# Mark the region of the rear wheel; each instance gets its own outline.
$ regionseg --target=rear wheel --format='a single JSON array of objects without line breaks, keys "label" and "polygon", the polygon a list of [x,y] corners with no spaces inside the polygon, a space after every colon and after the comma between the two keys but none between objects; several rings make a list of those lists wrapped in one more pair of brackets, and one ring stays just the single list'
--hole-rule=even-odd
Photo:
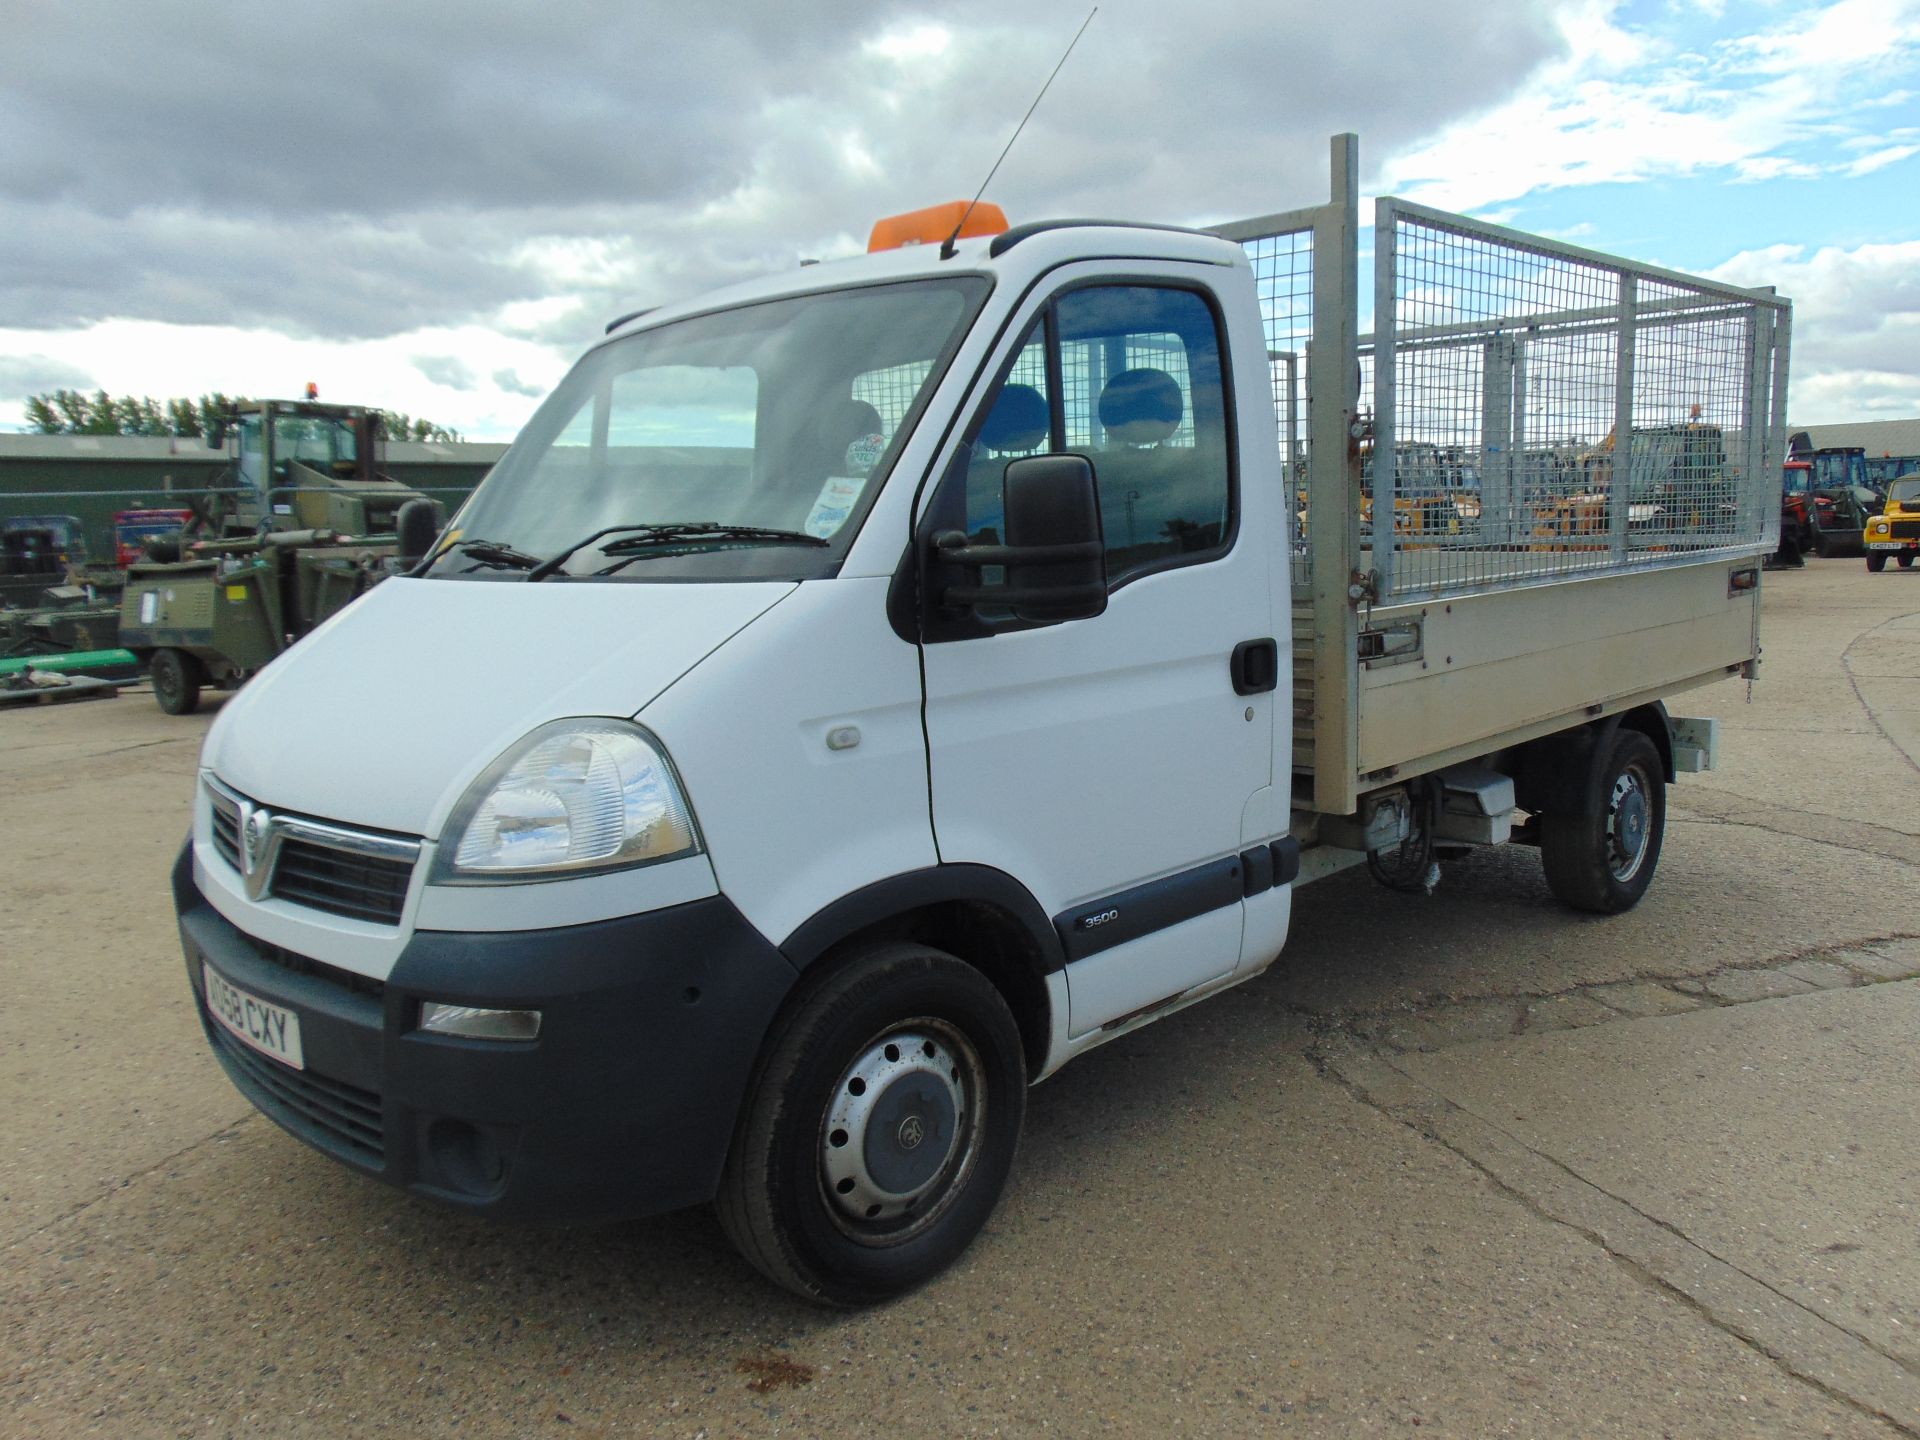
[{"label": "rear wheel", "polygon": [[1869,573],[1878,573],[1884,570],[1887,557],[1884,552],[1871,552],[1866,557],[1866,565]]},{"label": "rear wheel", "polygon": [[192,656],[175,648],[163,648],[155,651],[149,665],[150,678],[159,707],[168,715],[186,715],[194,712],[198,707],[202,685],[202,674],[199,662]]},{"label": "rear wheel", "polygon": [[778,1284],[816,1301],[847,1306],[877,1302],[910,1290],[939,1273],[963,1252],[991,1214],[1011,1165],[1024,1112],[1026,1069],[1019,1031],[1001,994],[983,975],[955,957],[922,945],[892,944],[866,948],[825,976],[778,1026],[747,1103],[721,1182],[717,1211],[724,1229],[745,1258]]},{"label": "rear wheel", "polygon": [[1650,884],[1661,850],[1664,830],[1665,788],[1663,767],[1653,743],[1637,730],[1617,730],[1603,753],[1598,752],[1587,786],[1587,808],[1581,813],[1541,815],[1539,825],[1542,858],[1548,885],[1557,898],[1572,908],[1601,914],[1621,913],[1636,904]]},{"label": "rear wheel", "polygon": [[1915,555],[1911,552],[1903,552],[1897,556],[1897,563],[1900,569],[1909,569],[1915,564]]}]

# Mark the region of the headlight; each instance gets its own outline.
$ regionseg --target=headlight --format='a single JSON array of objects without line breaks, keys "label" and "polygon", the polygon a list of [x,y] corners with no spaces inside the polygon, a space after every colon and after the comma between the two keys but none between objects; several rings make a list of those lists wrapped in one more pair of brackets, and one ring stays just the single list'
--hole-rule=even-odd
[{"label": "headlight", "polygon": [[480,776],[452,812],[438,848],[433,882],[471,883],[547,879],[583,872],[629,867],[698,853],[701,843],[680,787],[661,749],[645,731],[624,721],[574,718],[543,726],[509,749]]}]

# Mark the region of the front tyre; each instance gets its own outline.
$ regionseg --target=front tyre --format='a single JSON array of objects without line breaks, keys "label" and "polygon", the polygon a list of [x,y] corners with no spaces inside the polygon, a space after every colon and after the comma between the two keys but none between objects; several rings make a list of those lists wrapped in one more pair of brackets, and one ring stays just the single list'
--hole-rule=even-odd
[{"label": "front tyre", "polygon": [[977,970],[946,953],[911,943],[865,948],[824,976],[779,1023],[760,1067],[723,1174],[717,1204],[721,1225],[744,1257],[776,1283],[811,1299],[845,1307],[875,1302],[909,1291],[943,1270],[966,1249],[993,1210],[1012,1163],[1023,1116],[1027,1075],[1020,1034],[1001,994]]},{"label": "front tyre", "polygon": [[1878,573],[1884,570],[1887,558],[1885,552],[1869,552],[1866,557],[1866,568],[1871,573]]},{"label": "front tyre", "polygon": [[1587,790],[1584,812],[1540,816],[1540,845],[1545,876],[1554,895],[1571,908],[1601,914],[1619,913],[1635,906],[1650,884],[1662,849],[1665,812],[1665,781],[1662,763],[1652,742],[1640,731],[1617,730],[1603,754],[1597,751]]}]

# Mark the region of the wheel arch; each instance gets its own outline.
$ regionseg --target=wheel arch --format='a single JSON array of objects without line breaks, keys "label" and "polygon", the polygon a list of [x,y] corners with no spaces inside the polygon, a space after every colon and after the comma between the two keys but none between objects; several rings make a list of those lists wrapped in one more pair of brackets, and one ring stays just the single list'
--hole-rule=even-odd
[{"label": "wheel arch", "polygon": [[1518,804],[1532,813],[1576,813],[1588,807],[1587,783],[1596,753],[1603,753],[1618,730],[1633,730],[1649,738],[1660,760],[1663,781],[1670,784],[1676,779],[1670,718],[1664,702],[1658,700],[1530,742],[1524,749],[1516,778]]},{"label": "wheel arch", "polygon": [[976,968],[1000,991],[1019,1029],[1030,1072],[1037,1075],[1043,1066],[1051,1038],[1051,1005],[1046,978],[1065,967],[1065,954],[1056,930],[1035,897],[1013,877],[987,866],[960,864],[929,867],[889,877],[841,897],[801,924],[778,948],[807,979],[873,943],[909,940],[943,950]]},{"label": "wheel arch", "polygon": [[1663,701],[1655,701],[1624,713],[1620,718],[1621,728],[1635,729],[1646,735],[1653,745],[1660,759],[1663,780],[1670,785],[1676,781],[1671,719]]}]

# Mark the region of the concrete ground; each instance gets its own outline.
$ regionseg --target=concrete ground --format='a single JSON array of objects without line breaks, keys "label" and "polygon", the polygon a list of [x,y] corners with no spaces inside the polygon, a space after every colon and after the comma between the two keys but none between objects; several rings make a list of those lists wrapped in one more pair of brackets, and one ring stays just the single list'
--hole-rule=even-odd
[{"label": "concrete ground", "polygon": [[587,1233],[497,1228],[426,1207],[316,1156],[249,1109],[205,1052],[173,937],[164,876],[184,828],[203,718],[168,720],[144,697],[0,714],[0,987],[0,1433],[8,1436],[1365,1434],[1671,1436],[1920,1436],[1920,1072],[1912,1060],[1920,987],[1920,570],[1871,575],[1838,559],[1767,578],[1764,679],[1695,692],[1676,708],[1722,718],[1724,768],[1678,784],[1655,890],[1626,917],[1576,918],[1551,902],[1533,852],[1515,847],[1452,864],[1435,896],[1401,897],[1351,872],[1302,891],[1288,954],[1266,977],[1094,1052],[1036,1090],[1014,1183],[985,1235],[953,1271],[904,1301],[852,1316],[813,1310],[762,1284],[700,1212]]}]

